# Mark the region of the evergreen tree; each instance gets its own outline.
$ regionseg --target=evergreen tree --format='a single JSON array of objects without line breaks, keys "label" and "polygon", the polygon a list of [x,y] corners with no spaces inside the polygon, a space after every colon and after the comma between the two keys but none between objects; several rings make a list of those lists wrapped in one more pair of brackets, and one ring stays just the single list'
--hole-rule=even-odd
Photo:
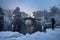
[{"label": "evergreen tree", "polygon": [[2,8],[0,6],[0,31],[3,31],[3,28],[4,24],[3,26],[4,22],[4,13]]},{"label": "evergreen tree", "polygon": [[14,31],[18,31],[19,32],[20,31],[21,23],[21,14],[19,6],[18,8],[17,6],[13,13],[14,17]]}]

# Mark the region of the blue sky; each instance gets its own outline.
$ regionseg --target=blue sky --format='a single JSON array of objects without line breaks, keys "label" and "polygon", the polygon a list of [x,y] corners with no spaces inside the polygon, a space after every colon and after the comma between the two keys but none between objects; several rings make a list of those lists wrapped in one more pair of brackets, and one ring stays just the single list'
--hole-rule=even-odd
[{"label": "blue sky", "polygon": [[0,0],[0,5],[5,9],[15,9],[17,6],[20,7],[21,11],[23,11],[31,15],[33,11],[40,10],[44,10],[45,9],[49,11],[49,8],[56,5],[57,6],[59,6],[60,2],[60,0]]}]

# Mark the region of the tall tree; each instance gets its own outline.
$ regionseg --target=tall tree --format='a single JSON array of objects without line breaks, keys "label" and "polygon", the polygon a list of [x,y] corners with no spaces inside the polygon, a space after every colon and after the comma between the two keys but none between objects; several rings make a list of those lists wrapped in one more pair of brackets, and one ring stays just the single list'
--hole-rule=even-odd
[{"label": "tall tree", "polygon": [[54,6],[50,9],[51,11],[50,15],[51,13],[51,16],[53,16],[57,13],[58,7]]},{"label": "tall tree", "polygon": [[13,11],[14,19],[14,31],[20,31],[21,23],[21,15],[20,8],[19,7],[15,7],[17,8]]},{"label": "tall tree", "polygon": [[4,30],[3,29],[4,24],[3,26],[4,23],[4,13],[2,8],[0,6],[0,31]]}]

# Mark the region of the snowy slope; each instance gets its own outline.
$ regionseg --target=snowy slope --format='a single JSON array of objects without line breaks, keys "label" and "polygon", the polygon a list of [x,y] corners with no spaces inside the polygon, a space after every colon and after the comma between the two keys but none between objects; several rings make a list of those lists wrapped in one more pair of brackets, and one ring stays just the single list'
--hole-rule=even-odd
[{"label": "snowy slope", "polygon": [[50,30],[52,29],[47,29],[47,31],[45,32],[40,32],[38,31],[32,34],[27,33],[26,35],[20,34],[17,32],[0,32],[0,40],[60,40],[60,29]]}]

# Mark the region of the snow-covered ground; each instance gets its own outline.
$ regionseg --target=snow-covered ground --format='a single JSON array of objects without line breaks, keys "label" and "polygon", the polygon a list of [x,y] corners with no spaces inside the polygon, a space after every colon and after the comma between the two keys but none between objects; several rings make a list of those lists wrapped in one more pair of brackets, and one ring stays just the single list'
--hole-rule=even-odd
[{"label": "snow-covered ground", "polygon": [[55,30],[47,29],[46,32],[40,32],[38,31],[32,34],[27,33],[26,35],[21,34],[17,32],[9,32],[11,31],[4,32],[0,32],[0,40],[60,40],[60,29],[55,28]]}]

